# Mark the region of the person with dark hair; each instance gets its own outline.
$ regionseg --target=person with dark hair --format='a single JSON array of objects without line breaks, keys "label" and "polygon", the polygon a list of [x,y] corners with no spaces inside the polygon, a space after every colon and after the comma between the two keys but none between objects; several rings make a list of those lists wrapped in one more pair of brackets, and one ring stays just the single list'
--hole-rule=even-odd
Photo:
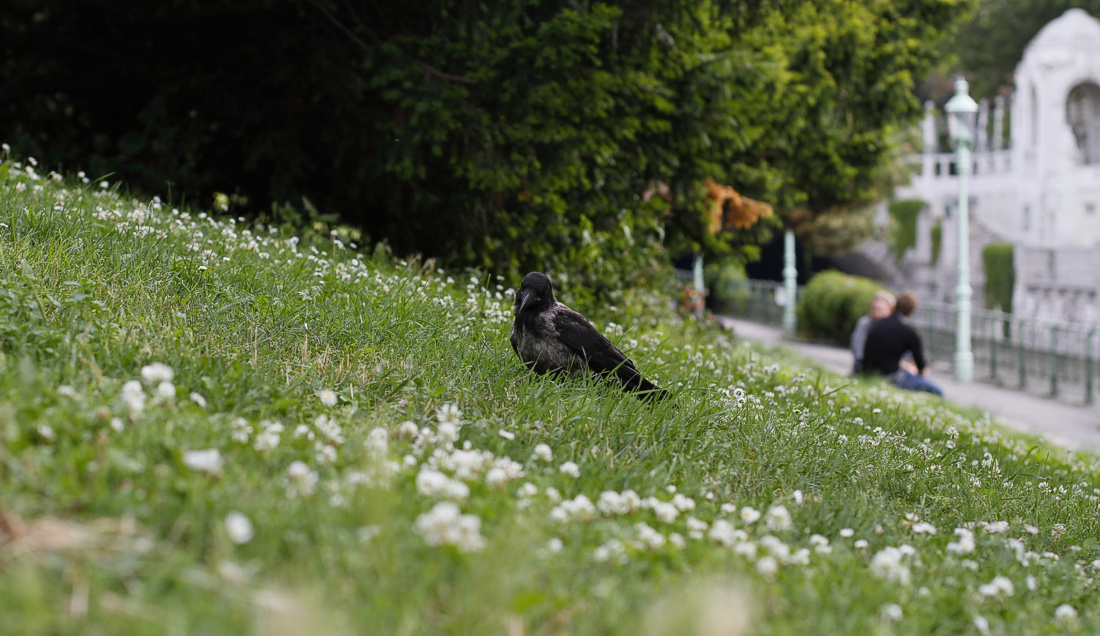
[{"label": "person with dark hair", "polygon": [[[866,372],[882,374],[901,389],[929,392],[943,397],[943,390],[924,376],[927,369],[920,335],[906,322],[917,306],[917,298],[912,292],[902,292],[897,298],[895,313],[891,316],[877,320],[872,325],[868,334],[864,348],[863,367]],[[916,373],[908,370],[902,360],[907,352],[912,355]]]}]

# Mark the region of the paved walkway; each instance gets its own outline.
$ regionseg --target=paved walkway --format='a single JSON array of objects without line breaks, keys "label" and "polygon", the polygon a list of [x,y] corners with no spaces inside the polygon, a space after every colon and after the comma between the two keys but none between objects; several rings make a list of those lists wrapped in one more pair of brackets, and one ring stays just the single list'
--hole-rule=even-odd
[{"label": "paved walkway", "polygon": [[[931,366],[927,377],[943,388],[948,400],[958,405],[977,408],[995,415],[1010,428],[1043,436],[1052,442],[1070,449],[1100,453],[1100,410],[1090,407],[1075,406],[1032,395],[1021,391],[980,383],[962,384],[943,371]],[[784,348],[839,374],[846,375],[850,372],[852,361],[850,352],[846,349],[785,339],[781,327],[727,317],[719,317],[720,324],[732,330],[736,337],[760,343],[767,349]]]}]

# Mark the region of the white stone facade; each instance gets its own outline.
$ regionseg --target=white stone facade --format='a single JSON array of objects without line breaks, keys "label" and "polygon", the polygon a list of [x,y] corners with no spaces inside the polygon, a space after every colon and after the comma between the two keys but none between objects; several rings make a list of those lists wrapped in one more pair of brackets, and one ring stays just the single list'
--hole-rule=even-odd
[{"label": "white stone facade", "polygon": [[[1015,245],[1016,277],[1014,312],[1027,317],[1074,321],[1100,322],[1100,77],[1100,22],[1081,9],[1071,9],[1044,27],[1029,44],[1015,72],[1015,93],[979,100],[980,107],[970,180],[971,252],[975,306],[982,307],[984,276],[981,259],[982,247],[991,242],[1010,242]],[[930,105],[921,129],[925,153],[911,160],[920,166],[909,185],[896,190],[895,200],[920,199],[928,204],[918,220],[917,246],[906,253],[898,265],[895,286],[913,288],[932,301],[953,302],[957,262],[956,217],[958,184],[952,152],[937,152],[945,145],[944,123]],[[930,233],[937,221],[942,227],[942,245],[938,259],[933,262]]]}]

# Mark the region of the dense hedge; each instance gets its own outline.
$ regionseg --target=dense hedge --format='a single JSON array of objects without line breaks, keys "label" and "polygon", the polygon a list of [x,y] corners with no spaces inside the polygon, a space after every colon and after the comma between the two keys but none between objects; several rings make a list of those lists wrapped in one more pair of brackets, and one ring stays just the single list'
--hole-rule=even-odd
[{"label": "dense hedge", "polygon": [[916,245],[916,234],[917,218],[920,212],[927,204],[921,200],[914,199],[893,202],[889,205],[890,225],[889,244],[895,255],[896,260],[900,262],[906,251]]},{"label": "dense hedge", "polygon": [[1015,283],[1014,254],[1014,246],[1010,243],[993,243],[984,247],[982,255],[985,274],[985,306],[990,309],[1000,308],[1003,312],[1012,313],[1013,291]]},{"label": "dense hedge", "polygon": [[809,280],[798,303],[797,312],[799,329],[803,336],[818,339],[825,339],[847,345],[856,321],[867,312],[871,297],[883,287],[878,282],[858,276],[849,276],[833,269],[815,275]]},{"label": "dense hedge", "polygon": [[943,228],[942,219],[936,219],[936,220],[930,231],[931,249],[931,262],[934,266],[938,261],[942,248],[942,244]]}]

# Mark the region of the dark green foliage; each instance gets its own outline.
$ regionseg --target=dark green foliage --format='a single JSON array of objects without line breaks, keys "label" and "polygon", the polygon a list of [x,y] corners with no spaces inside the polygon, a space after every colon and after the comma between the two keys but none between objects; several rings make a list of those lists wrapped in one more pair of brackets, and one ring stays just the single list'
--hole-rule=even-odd
[{"label": "dark green foliage", "polygon": [[900,262],[906,251],[916,245],[916,233],[917,219],[921,210],[927,205],[923,200],[903,200],[894,202],[889,205],[890,225],[888,242],[895,255],[896,260]]},{"label": "dark green foliage", "polygon": [[336,0],[238,3],[227,0],[150,0],[140,3],[19,0],[0,19],[7,57],[0,69],[3,90],[0,136],[50,167],[84,168],[92,178],[111,173],[142,191],[209,201],[216,191],[230,194],[229,213],[257,215],[293,206],[330,215],[364,230],[364,242],[386,241],[397,254],[421,253],[451,265],[473,265],[513,277],[538,268],[598,293],[664,280],[668,254],[702,250],[708,258],[743,259],[768,238],[777,221],[712,236],[708,231],[701,182],[709,177],[774,205],[790,225],[873,199],[890,156],[887,138],[921,113],[911,82],[933,62],[937,37],[972,0],[895,0],[867,5],[839,0],[782,2],[562,2],[526,0],[364,3]]},{"label": "dark green foliage", "polygon": [[987,245],[983,248],[982,256],[985,275],[985,304],[987,308],[992,309],[998,308],[1007,313],[1012,313],[1013,292],[1015,283],[1014,248],[1013,243],[994,243]]},{"label": "dark green foliage", "polygon": [[883,288],[878,282],[862,277],[846,275],[834,269],[813,275],[805,287],[797,307],[798,326],[803,335],[817,339],[825,339],[847,346],[856,322],[866,313],[872,296]]},{"label": "dark green foliage", "polygon": [[957,57],[957,69],[966,72],[971,84],[971,94],[978,96],[993,96],[1000,90],[1012,87],[1015,68],[1022,58],[1026,46],[1045,25],[1071,8],[1080,8],[1095,16],[1100,16],[1100,0],[1013,0],[1009,2],[1002,0],[981,0],[977,11],[966,21],[960,22],[944,42],[943,49],[946,54]]},{"label": "dark green foliage", "polygon": [[932,264],[937,264],[942,248],[942,238],[943,230],[942,219],[937,218],[930,231],[931,255],[931,260]]}]

